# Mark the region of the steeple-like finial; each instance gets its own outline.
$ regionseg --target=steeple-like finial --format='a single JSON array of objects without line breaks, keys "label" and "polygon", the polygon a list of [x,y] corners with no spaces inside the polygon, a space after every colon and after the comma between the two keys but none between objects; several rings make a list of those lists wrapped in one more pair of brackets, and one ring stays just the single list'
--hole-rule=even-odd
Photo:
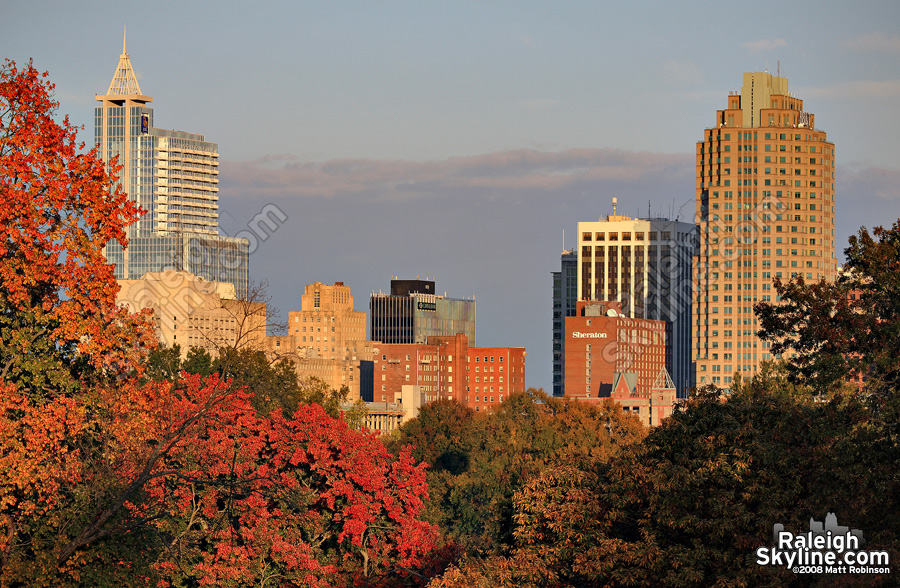
[{"label": "steeple-like finial", "polygon": [[142,94],[140,89],[127,52],[127,28],[123,34],[123,51],[121,56],[114,76],[110,84],[107,94],[110,96],[141,96]]}]

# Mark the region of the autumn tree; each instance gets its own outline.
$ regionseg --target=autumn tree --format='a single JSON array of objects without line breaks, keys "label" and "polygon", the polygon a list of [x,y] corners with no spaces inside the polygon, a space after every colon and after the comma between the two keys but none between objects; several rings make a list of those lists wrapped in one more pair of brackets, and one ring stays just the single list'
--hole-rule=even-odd
[{"label": "autumn tree", "polygon": [[720,586],[884,586],[884,577],[800,576],[781,566],[760,566],[755,563],[755,549],[772,545],[772,526],[778,522],[797,532],[808,529],[810,517],[820,520],[829,512],[836,513],[841,524],[865,530],[868,548],[886,548],[893,559],[900,534],[898,503],[886,497],[895,495],[900,481],[893,465],[900,456],[896,444],[885,443],[871,427],[872,414],[859,396],[836,394],[827,401],[814,401],[807,390],[790,385],[782,367],[768,364],[763,372],[733,388],[726,397],[717,389],[702,390],[639,443],[634,443],[609,460],[555,465],[532,477],[515,496],[515,545],[506,558],[469,559],[431,584],[436,588],[488,585],[561,587],[624,586],[669,587]]},{"label": "autumn tree", "polygon": [[148,329],[115,305],[116,283],[103,255],[103,247],[110,238],[126,242],[124,228],[136,220],[139,211],[107,174],[106,167],[93,150],[85,152],[66,116],[60,124],[53,119],[58,105],[52,98],[53,85],[30,64],[19,70],[14,62],[7,60],[0,70],[0,378],[35,393],[50,396],[71,391],[89,372],[107,376],[127,371],[132,364],[129,352],[147,343]]},{"label": "autumn tree", "polygon": [[448,401],[429,404],[421,408],[419,416],[402,426],[398,437],[389,442],[398,446],[412,444],[414,458],[424,460],[432,466],[428,474],[430,502],[427,508],[428,519],[439,525],[449,539],[459,542],[470,554],[507,553],[514,543],[514,495],[530,480],[551,465],[609,459],[623,447],[642,438],[644,428],[612,402],[594,405],[549,397],[539,390],[532,389],[527,393],[513,395],[490,412],[477,413]]},{"label": "autumn tree", "polygon": [[[417,519],[425,491],[424,474],[407,453],[393,459],[373,437],[351,430],[316,407],[305,406],[295,412],[262,414],[251,405],[251,393],[217,374],[142,378],[147,351],[157,345],[146,315],[131,315],[115,306],[116,281],[102,254],[103,244],[114,238],[125,244],[125,228],[139,212],[116,186],[116,161],[106,165],[76,143],[74,127],[53,122],[52,86],[30,64],[21,70],[8,61],[0,71],[0,399],[0,586],[264,585],[276,581],[311,586],[360,584],[373,577],[402,577],[430,547],[431,526]],[[159,354],[161,373],[170,376],[179,354]]]}]

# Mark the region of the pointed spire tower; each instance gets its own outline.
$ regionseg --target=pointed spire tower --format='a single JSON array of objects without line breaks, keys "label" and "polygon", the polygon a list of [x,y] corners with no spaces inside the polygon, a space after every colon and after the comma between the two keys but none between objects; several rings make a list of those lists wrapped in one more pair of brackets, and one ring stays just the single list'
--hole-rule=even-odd
[{"label": "pointed spire tower", "polygon": [[95,144],[99,155],[107,162],[118,161],[119,185],[146,213],[127,229],[128,245],[110,241],[103,250],[107,260],[114,268],[118,280],[136,280],[149,273],[157,273],[172,269],[189,272],[206,280],[232,284],[240,297],[247,295],[249,280],[249,240],[218,235],[218,145],[200,134],[163,128],[155,124],[151,97],[143,95],[128,53],[126,32],[117,67],[106,95],[96,97],[98,103],[95,108]]},{"label": "pointed spire tower", "polygon": [[[142,94],[127,51],[127,36],[123,33],[123,51],[106,95],[95,95],[98,104],[95,110],[95,143],[101,157],[107,162],[118,156],[122,168],[119,173],[119,183],[132,199],[148,209],[149,199],[141,200],[132,175],[137,166],[138,142],[142,136],[146,136],[153,125],[153,110],[150,104],[153,98]],[[131,229],[143,229],[153,222],[151,217],[145,215]]]},{"label": "pointed spire tower", "polygon": [[108,90],[107,95],[103,96],[97,95],[95,99],[106,101],[119,103],[121,105],[126,99],[138,103],[145,104],[152,101],[152,97],[144,96],[141,91],[127,51],[127,29],[123,34],[123,51],[120,56],[116,71],[110,83]]},{"label": "pointed spire tower", "polygon": [[123,36],[123,51],[120,57],[116,72],[110,84],[107,94],[110,96],[116,95],[123,96],[142,96],[141,92],[127,52],[127,30]]}]

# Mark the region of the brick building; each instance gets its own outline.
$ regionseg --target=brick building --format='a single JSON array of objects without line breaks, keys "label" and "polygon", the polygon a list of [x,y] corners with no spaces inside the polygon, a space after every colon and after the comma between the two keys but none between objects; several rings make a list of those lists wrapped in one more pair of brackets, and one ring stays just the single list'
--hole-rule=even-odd
[{"label": "brick building", "polygon": [[578,301],[576,316],[565,318],[565,396],[577,398],[592,398],[610,396],[613,390],[616,374],[634,374],[636,390],[640,394],[647,394],[656,381],[666,362],[666,326],[664,321],[630,318],[621,316],[621,305],[617,302],[592,302]]},{"label": "brick building", "polygon": [[527,354],[524,347],[474,347],[468,349],[468,393],[464,403],[477,411],[490,408],[500,403],[514,393],[525,391],[525,358]]},{"label": "brick building", "polygon": [[418,386],[425,402],[443,399],[453,400],[477,410],[488,409],[500,403],[512,393],[525,391],[525,347],[469,347],[467,335],[460,333],[454,336],[429,337],[426,344],[376,344],[374,351],[374,400],[378,402],[397,403],[402,401],[400,394],[404,386]]}]

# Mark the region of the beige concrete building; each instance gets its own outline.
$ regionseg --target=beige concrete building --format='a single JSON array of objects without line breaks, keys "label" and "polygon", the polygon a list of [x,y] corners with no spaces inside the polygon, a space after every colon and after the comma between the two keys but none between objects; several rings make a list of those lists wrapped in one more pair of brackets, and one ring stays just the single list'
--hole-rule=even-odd
[{"label": "beige concrete building", "polygon": [[827,140],[826,132],[816,127],[815,115],[804,110],[803,101],[789,93],[787,79],[764,72],[744,73],[742,90],[729,94],[726,109],[718,110],[714,126],[705,130],[697,146],[697,216],[700,227],[700,253],[694,258],[693,341],[697,385],[714,384],[728,388],[736,371],[751,375],[757,372],[760,361],[771,358],[769,344],[755,336],[759,328],[752,308],[756,302],[775,300],[772,279],[800,277],[806,280],[835,279],[837,270],[834,239],[835,173],[834,145]]},{"label": "beige concrete building", "polygon": [[233,285],[205,280],[188,272],[173,270],[158,273],[149,273],[136,280],[117,280],[120,288],[117,298],[117,304],[128,306],[134,313],[147,307],[153,311],[157,334],[162,344],[169,347],[178,344],[184,357],[191,347],[202,347],[215,356],[220,347],[263,349],[265,345],[266,325],[266,304],[237,299]]},{"label": "beige concrete building", "polygon": [[[597,221],[578,223],[577,270],[577,301],[591,302],[614,301],[621,303],[620,313],[627,318],[665,321],[666,349],[665,363],[680,395],[685,395],[688,388],[694,385],[691,346],[692,259],[698,250],[696,225],[664,218],[638,219],[615,214],[616,199],[613,199],[614,214]],[[563,355],[567,353],[561,327],[560,339]],[[581,394],[580,388],[570,392]]]},{"label": "beige concrete building", "polygon": [[366,312],[355,312],[350,288],[340,281],[330,285],[316,282],[306,286],[301,299],[301,310],[288,312],[288,334],[292,339],[294,347],[292,352],[286,348],[292,344],[288,339],[283,345],[282,355],[294,355],[298,373],[301,378],[316,376],[336,390],[346,385],[349,389],[351,401],[361,398],[371,398],[373,343],[366,340]]}]

